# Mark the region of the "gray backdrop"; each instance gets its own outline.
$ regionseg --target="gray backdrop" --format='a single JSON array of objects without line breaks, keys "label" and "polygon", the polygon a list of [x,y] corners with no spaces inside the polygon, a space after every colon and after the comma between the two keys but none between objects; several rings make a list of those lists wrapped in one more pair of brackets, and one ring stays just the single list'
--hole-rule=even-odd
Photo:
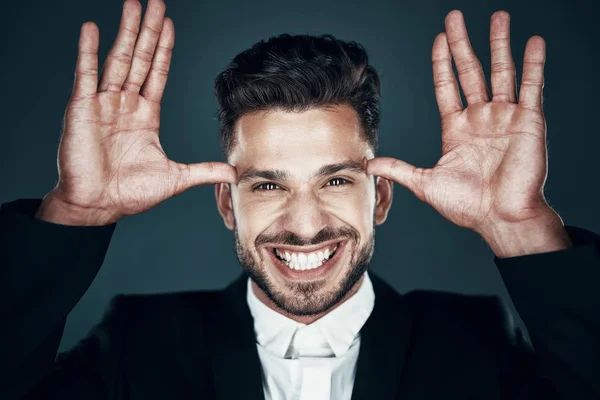
[{"label": "gray backdrop", "polygon": [[[600,88],[597,72],[600,58],[593,2],[553,1],[448,1],[444,0],[339,2],[262,0],[197,1],[167,0],[167,15],[175,21],[176,42],[169,79],[163,101],[161,140],[168,155],[177,161],[192,162],[220,159],[218,128],[214,115],[217,105],[212,92],[213,79],[234,55],[261,39],[284,32],[321,34],[328,33],[364,44],[382,78],[381,155],[398,157],[419,166],[433,166],[440,156],[440,123],[433,89],[430,57],[433,38],[444,29],[444,16],[455,7],[463,11],[472,43],[489,79],[489,18],[495,10],[504,9],[512,14],[512,48],[519,76],[526,39],[537,33],[547,40],[545,111],[548,126],[549,174],[546,186],[547,199],[567,223],[600,232],[598,173],[598,104],[595,95]],[[54,186],[56,178],[56,152],[64,109],[70,95],[77,52],[78,32],[83,21],[94,20],[100,28],[100,59],[102,63],[116,35],[121,14],[121,1],[33,0],[26,2],[1,2],[2,61],[0,65],[2,125],[0,147],[0,203],[24,197],[41,197]],[[233,251],[233,234],[225,228],[215,206],[213,186],[197,187],[145,213],[119,221],[104,264],[95,281],[69,317],[60,350],[70,348],[99,319],[110,298],[119,292],[142,293],[225,287],[241,270]],[[501,295],[513,307],[493,260],[493,253],[476,234],[452,224],[401,186],[395,185],[394,202],[387,222],[377,229],[376,251],[371,267],[401,292],[420,288]]]}]

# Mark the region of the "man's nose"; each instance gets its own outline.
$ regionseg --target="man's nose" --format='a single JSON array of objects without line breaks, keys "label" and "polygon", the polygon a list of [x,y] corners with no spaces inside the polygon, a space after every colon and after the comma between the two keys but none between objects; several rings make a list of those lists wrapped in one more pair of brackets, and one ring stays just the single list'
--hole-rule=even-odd
[{"label": "man's nose", "polygon": [[298,236],[304,239],[309,240],[313,239],[318,233],[330,224],[329,216],[323,209],[316,195],[311,193],[303,193],[295,196],[289,203],[285,213],[284,222],[284,229],[294,233]]}]

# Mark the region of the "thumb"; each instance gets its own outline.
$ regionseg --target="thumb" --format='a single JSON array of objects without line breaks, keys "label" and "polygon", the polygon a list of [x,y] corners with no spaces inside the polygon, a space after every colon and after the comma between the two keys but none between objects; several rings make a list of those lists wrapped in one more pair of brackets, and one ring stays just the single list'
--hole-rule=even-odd
[{"label": "thumb", "polygon": [[179,184],[177,190],[177,194],[178,194],[192,187],[205,184],[228,183],[237,184],[237,171],[235,167],[225,162],[203,162],[201,163],[184,164],[182,163],[175,163],[179,171],[180,175]]},{"label": "thumb", "polygon": [[376,157],[367,161],[367,173],[373,175],[379,176],[395,182],[405,187],[415,194],[420,200],[425,201],[424,188],[426,182],[431,175],[431,169],[418,168],[404,161],[389,157]]}]

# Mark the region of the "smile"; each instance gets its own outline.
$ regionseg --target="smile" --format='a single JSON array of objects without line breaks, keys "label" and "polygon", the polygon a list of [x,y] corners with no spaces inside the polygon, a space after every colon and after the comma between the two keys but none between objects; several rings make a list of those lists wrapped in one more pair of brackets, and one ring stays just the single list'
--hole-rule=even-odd
[{"label": "smile", "polygon": [[276,258],[291,269],[298,270],[308,270],[317,268],[332,258],[339,246],[338,242],[310,252],[305,252],[293,251],[281,248],[272,248]]},{"label": "smile", "polygon": [[313,246],[306,246],[304,247],[280,245],[270,246],[265,248],[266,253],[272,264],[276,269],[280,275],[289,280],[296,280],[310,281],[324,278],[334,271],[336,266],[341,265],[340,261],[345,249],[349,242],[346,238],[339,241],[332,241],[323,244],[319,247]]}]

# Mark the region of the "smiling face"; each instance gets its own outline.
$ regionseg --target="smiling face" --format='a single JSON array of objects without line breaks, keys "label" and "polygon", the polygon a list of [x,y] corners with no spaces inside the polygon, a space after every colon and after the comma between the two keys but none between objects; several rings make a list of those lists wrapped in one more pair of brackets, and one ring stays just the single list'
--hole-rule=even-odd
[{"label": "smiling face", "polygon": [[374,158],[373,152],[362,135],[357,114],[349,104],[326,108],[316,108],[300,113],[292,113],[276,110],[263,111],[246,114],[237,121],[235,132],[236,143],[231,152],[229,162],[238,170],[239,182],[230,189],[227,184],[216,184],[217,205],[227,227],[234,230],[237,256],[242,266],[253,280],[253,290],[262,301],[275,310],[299,321],[311,322],[340,304],[357,290],[373,253],[374,241],[374,226],[383,222],[391,205],[392,185],[388,180],[367,175],[364,169],[364,159]]}]

